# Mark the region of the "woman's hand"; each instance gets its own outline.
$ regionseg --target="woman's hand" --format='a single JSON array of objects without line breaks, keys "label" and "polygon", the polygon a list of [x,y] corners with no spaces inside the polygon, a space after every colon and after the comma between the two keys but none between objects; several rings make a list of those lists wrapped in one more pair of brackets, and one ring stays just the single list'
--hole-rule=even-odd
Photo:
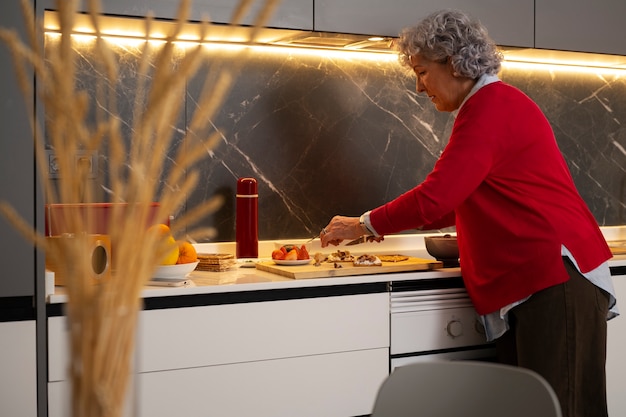
[{"label": "woman's hand", "polygon": [[353,240],[363,235],[364,233],[359,221],[359,217],[334,216],[326,227],[322,229],[320,234],[321,246],[326,247],[330,244],[336,246],[342,243],[343,240],[348,239]]}]

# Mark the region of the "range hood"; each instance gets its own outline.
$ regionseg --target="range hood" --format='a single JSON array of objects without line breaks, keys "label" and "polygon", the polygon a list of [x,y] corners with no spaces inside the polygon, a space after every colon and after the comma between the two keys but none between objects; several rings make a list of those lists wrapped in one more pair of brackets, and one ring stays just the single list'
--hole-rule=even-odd
[{"label": "range hood", "polygon": [[361,35],[355,35],[318,32],[302,32],[292,36],[275,39],[274,44],[304,47],[315,47],[319,48],[336,49],[359,50],[371,52],[393,52],[392,46],[393,38],[387,37],[369,37]]}]

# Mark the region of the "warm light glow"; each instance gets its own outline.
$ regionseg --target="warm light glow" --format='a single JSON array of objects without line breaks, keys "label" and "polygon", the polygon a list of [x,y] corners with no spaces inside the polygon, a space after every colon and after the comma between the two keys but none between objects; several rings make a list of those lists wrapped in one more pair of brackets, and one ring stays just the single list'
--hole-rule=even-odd
[{"label": "warm light glow", "polygon": [[[181,39],[173,43],[178,47],[182,49],[187,49],[195,47],[200,43],[208,49],[217,50],[239,51],[245,48],[250,48],[260,53],[292,55],[304,55],[315,56],[332,59],[357,60],[365,60],[383,62],[397,61],[397,56],[394,54],[379,52],[374,52],[355,50],[305,47],[301,46],[292,46],[257,44],[247,44],[242,42],[220,41],[211,41],[199,42],[196,40],[183,40]],[[136,47],[147,41],[144,37],[132,37],[115,34],[102,35],[102,39],[115,45]],[[86,45],[94,42],[96,38],[94,34],[78,33],[74,33],[71,38],[80,44]],[[165,41],[161,39],[149,39],[148,42],[155,45],[165,44]],[[61,33],[50,32],[46,32],[46,36],[55,37],[60,37]]]},{"label": "warm light glow", "polygon": [[503,68],[521,70],[540,70],[554,72],[566,72],[588,74],[597,74],[619,76],[626,76],[626,69],[618,68],[611,68],[595,66],[581,65],[572,65],[568,63],[559,64],[555,63],[530,62],[510,61],[505,58],[502,64]]},{"label": "warm light glow", "polygon": [[275,45],[254,45],[248,46],[261,53],[281,54],[286,55],[315,56],[329,59],[362,60],[385,62],[397,61],[397,55],[388,53],[381,53],[343,49],[321,48],[285,46]]},{"label": "warm light glow", "polygon": [[[248,48],[259,54],[288,55],[309,56],[320,57],[330,59],[359,60],[365,60],[381,62],[386,62],[397,61],[397,57],[395,54],[371,52],[355,50],[350,50],[326,48],[318,48],[299,46],[273,45],[263,44],[249,44],[221,41],[223,42],[202,42],[203,47],[212,50],[217,50],[238,51]],[[185,48],[196,46],[199,42],[175,42],[179,46]]]},{"label": "warm light glow", "polygon": [[528,48],[518,49],[514,48],[506,50],[506,48],[502,50],[505,60],[502,66],[526,70],[542,70],[594,74],[607,74],[620,76],[626,74],[626,57],[614,55],[586,53],[567,51],[545,50]]},{"label": "warm light glow", "polygon": [[[146,42],[145,38],[129,37],[107,35],[102,37],[103,40],[113,45],[132,47],[138,47]],[[72,40],[78,44],[83,46],[93,44],[97,38],[94,34],[72,34]],[[165,43],[165,40],[149,39],[147,42],[153,45],[161,45]],[[46,36],[52,39],[59,39],[62,35],[59,33],[46,33]]]}]

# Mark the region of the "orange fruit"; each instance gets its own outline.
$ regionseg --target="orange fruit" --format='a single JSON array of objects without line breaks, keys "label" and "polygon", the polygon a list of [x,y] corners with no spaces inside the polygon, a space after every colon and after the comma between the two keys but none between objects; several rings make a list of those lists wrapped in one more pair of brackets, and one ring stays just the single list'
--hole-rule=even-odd
[{"label": "orange fruit", "polygon": [[196,262],[198,258],[196,249],[192,244],[186,241],[178,241],[178,245],[179,253],[178,258],[176,262],[178,264],[183,264]]},{"label": "orange fruit", "polygon": [[279,249],[277,249],[272,252],[272,259],[278,260],[282,260],[284,259],[286,254],[281,250]]},{"label": "orange fruit", "polygon": [[152,236],[152,238],[160,242],[159,250],[163,250],[163,256],[158,264],[162,265],[172,265],[176,264],[179,256],[179,249],[178,244],[172,235],[169,226],[165,224],[156,224],[149,227],[148,234]]},{"label": "orange fruit", "polygon": [[305,245],[302,245],[298,253],[298,260],[305,260],[310,258],[310,256],[307,250]]},{"label": "orange fruit", "polygon": [[149,232],[156,233],[158,237],[159,236],[169,236],[171,235],[171,231],[168,225],[164,224],[156,224],[151,226],[148,230]]},{"label": "orange fruit", "polygon": [[166,253],[159,264],[163,265],[173,265],[177,263],[179,256],[179,247],[177,243],[173,237],[169,236],[167,239],[167,243]]},{"label": "orange fruit", "polygon": [[292,249],[286,254],[284,259],[287,260],[297,260],[298,258],[298,252],[295,247]]}]

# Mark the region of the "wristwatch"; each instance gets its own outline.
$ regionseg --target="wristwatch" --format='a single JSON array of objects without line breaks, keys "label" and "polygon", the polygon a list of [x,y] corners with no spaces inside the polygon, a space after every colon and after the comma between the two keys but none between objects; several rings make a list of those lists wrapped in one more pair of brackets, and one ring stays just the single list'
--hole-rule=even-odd
[{"label": "wristwatch", "polygon": [[363,231],[365,235],[378,236],[371,229],[368,225],[368,222],[366,222],[366,215],[369,216],[369,212],[366,212],[360,216],[359,221],[361,228]]}]

